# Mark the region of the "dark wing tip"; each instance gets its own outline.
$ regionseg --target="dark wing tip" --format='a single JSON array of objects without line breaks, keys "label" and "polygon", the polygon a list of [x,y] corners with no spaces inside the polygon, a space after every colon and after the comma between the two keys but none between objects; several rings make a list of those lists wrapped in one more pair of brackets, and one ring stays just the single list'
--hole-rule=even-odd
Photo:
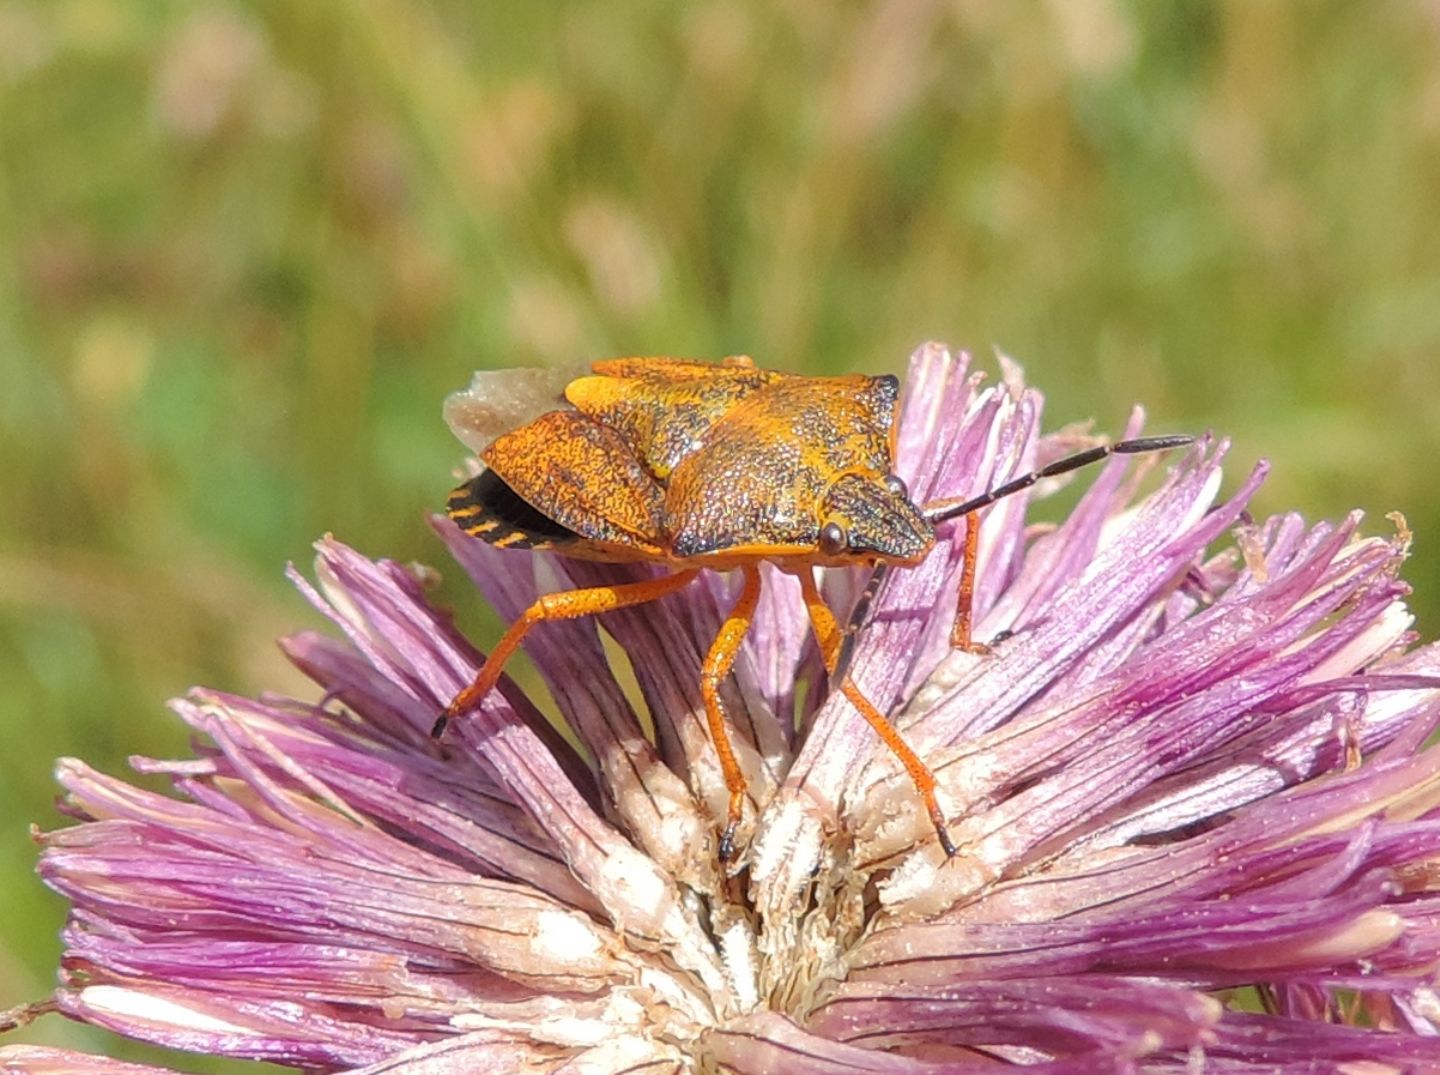
[{"label": "dark wing tip", "polygon": [[579,536],[541,513],[525,501],[492,471],[488,469],[453,490],[447,498],[446,515],[467,534],[502,548],[545,549],[564,542],[577,540]]}]

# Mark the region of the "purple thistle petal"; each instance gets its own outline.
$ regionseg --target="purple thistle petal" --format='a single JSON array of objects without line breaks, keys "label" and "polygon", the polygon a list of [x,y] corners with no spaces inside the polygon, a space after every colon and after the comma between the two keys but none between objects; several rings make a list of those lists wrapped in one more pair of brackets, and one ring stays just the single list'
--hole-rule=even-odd
[{"label": "purple thistle petal", "polygon": [[[1217,1030],[1215,1039],[1206,1049],[1207,1070],[1255,1072],[1298,1073],[1315,1072],[1319,1057],[1334,1070],[1347,1070],[1340,1065],[1353,1064],[1356,1071],[1378,1070],[1433,1071],[1440,1067],[1440,1039],[1410,1034],[1379,1033],[1352,1026],[1338,1026],[1318,1021],[1232,1013]],[[1177,1057],[1174,1070],[1191,1070],[1181,1067]]]},{"label": "purple thistle petal", "polygon": [[965,1048],[989,1050],[1023,1047],[1065,1056],[1099,1052],[1139,1055],[1164,1049],[1186,1049],[1203,1043],[1223,1012],[1223,1006],[1212,998],[1175,986],[1093,973],[1082,977],[1007,978],[999,982],[926,984],[852,983],[819,1006],[808,1022],[809,1029],[830,1038],[886,1049],[937,1041]]},{"label": "purple thistle petal", "polygon": [[[523,813],[471,771],[457,778],[454,764],[364,739],[360,731],[336,729],[331,720],[301,722],[295,714],[233,696],[214,694],[207,699],[222,706],[227,722],[244,729],[247,739],[263,741],[272,749],[256,759],[271,779],[282,778],[268,762],[275,755],[297,764],[315,786],[343,787],[346,807],[468,868],[493,877],[523,881],[573,906],[595,910],[594,900],[572,877],[550,843],[532,829]],[[174,703],[175,710],[192,725],[205,730],[214,710],[188,700]],[[205,775],[245,778],[248,774],[219,753]],[[134,763],[139,772],[172,772],[169,765],[139,760]]]},{"label": "purple thistle petal", "polygon": [[534,1041],[535,1023],[521,1024],[513,1028],[478,1031],[405,1051],[382,1062],[353,1071],[350,1075],[488,1075],[507,1075],[519,1071],[548,1071],[577,1074],[634,1072],[655,1075],[683,1071],[683,1053],[674,1046],[640,1037],[619,1035],[606,1023],[591,1019],[591,1036],[602,1033],[607,1039],[585,1048],[566,1061],[557,1045]]},{"label": "purple thistle petal", "polygon": [[[757,1012],[709,1034],[707,1045],[717,1060],[730,1070],[747,1075],[768,1075],[777,1071],[802,1075],[840,1075],[847,1072],[868,1075],[987,1075],[997,1070],[997,1059],[982,1053],[971,1059],[957,1059],[953,1048],[942,1046],[919,1052],[891,1052],[856,1046],[806,1031],[775,1012]],[[1148,1040],[1137,1050],[1097,1051],[1051,1064],[1041,1061],[1033,1054],[1015,1057],[1029,1074],[1040,1075],[1118,1075],[1134,1071],[1133,1060],[1136,1054],[1154,1047]]]},{"label": "purple thistle petal", "polygon": [[135,1064],[69,1050],[39,1046],[0,1046],[0,1060],[4,1061],[6,1075],[170,1075],[170,1070],[147,1065]]}]

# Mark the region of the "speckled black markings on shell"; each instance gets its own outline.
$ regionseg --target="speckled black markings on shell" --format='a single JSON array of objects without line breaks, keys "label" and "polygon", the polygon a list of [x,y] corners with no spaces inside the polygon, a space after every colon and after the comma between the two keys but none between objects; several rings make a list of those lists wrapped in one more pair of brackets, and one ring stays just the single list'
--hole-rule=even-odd
[{"label": "speckled black markings on shell", "polygon": [[899,383],[894,377],[846,377],[850,391],[836,391],[835,379],[790,378],[743,398],[707,431],[701,447],[678,463],[666,484],[666,521],[671,529],[671,550],[678,559],[716,555],[735,548],[813,549],[817,543],[825,495],[840,476],[849,474],[877,485],[877,495],[892,496],[882,485],[892,466],[890,438]]}]

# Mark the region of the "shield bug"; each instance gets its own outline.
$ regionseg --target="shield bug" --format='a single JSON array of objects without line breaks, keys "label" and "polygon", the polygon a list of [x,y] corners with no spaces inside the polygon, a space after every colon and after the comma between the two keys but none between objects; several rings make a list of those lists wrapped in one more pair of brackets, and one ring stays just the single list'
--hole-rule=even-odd
[{"label": "shield bug", "polygon": [[587,373],[569,379],[541,370],[476,375],[502,379],[499,393],[458,394],[447,405],[447,418],[482,460],[485,469],[450,493],[446,514],[467,533],[503,548],[543,549],[589,561],[657,563],[671,570],[656,578],[543,595],[505,631],[471,684],[454,698],[434,724],[434,735],[484,700],[529,629],[544,621],[588,616],[659,599],[688,585],[704,570],[740,571],[744,585],[703,661],[700,686],[708,726],[730,797],[718,849],[722,862],[732,858],[747,786],[731,746],[720,690],[750,625],[761,590],[760,564],[767,561],[796,577],[832,688],[842,694],[868,721],[911,778],[947,855],[956,854],[936,797],[933,773],[845,672],[843,633],[814,580],[816,566],[910,567],[919,563],[935,544],[937,526],[965,518],[967,527],[952,645],[982,651],[969,634],[978,531],[975,514],[1004,496],[1116,453],[1138,453],[1178,447],[1192,440],[1183,436],[1141,438],[1093,447],[972,497],[917,505],[893,469],[900,382],[893,376],[806,377],[759,368],[747,357],[731,357],[717,364],[668,358],[625,358],[596,362]]}]

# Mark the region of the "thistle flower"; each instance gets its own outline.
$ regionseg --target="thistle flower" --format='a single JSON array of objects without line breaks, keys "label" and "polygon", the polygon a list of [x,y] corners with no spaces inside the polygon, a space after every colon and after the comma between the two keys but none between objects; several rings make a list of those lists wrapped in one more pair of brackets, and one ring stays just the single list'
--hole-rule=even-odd
[{"label": "thistle flower", "polygon": [[[607,615],[602,625],[628,656],[650,724],[630,701],[591,621],[549,624],[532,633],[527,647],[580,748],[558,735],[508,679],[441,751],[426,735],[436,712],[472,677],[482,658],[427,599],[423,573],[321,540],[314,585],[294,580],[345,638],[303,632],[282,646],[325,693],[320,704],[196,691],[173,708],[204,740],[189,761],[133,760],[137,772],[170,778],[173,797],[143,790],[67,758],[57,768],[76,824],[42,836],[41,877],[72,902],[59,989],[11,1021],[49,1010],[166,1046],[316,1069],[395,1073],[475,1071],[988,1072],[1005,1063],[1046,1071],[1391,1071],[1439,1068],[1440,752],[1421,748],[1440,712],[1440,648],[1413,647],[1399,570],[1407,538],[1359,537],[1356,518],[1311,526],[1292,514],[1253,523],[1244,512],[1262,471],[1217,502],[1223,444],[1199,444],[1143,499],[1134,460],[1111,459],[1058,528],[1027,526],[1027,496],[1002,500],[984,518],[976,600],[979,638],[1001,639],[987,656],[948,650],[961,545],[943,540],[924,565],[889,576],[852,644],[851,674],[935,769],[959,854],[947,862],[905,776],[844,698],[829,698],[792,579],[774,576],[730,685],[730,708],[756,820],[738,872],[723,874],[713,844],[726,793],[704,726],[697,671],[733,590],[723,575],[652,606]],[[1077,434],[1039,435],[1041,399],[1006,362],[1002,383],[985,389],[964,357],[930,345],[913,356],[898,448],[899,472],[920,499],[988,488],[1074,448]],[[436,520],[438,534],[487,600],[508,618],[543,592],[640,572],[491,548]],[[76,1054],[15,1045],[0,1053],[8,1071],[152,1071]],[[832,570],[823,585],[841,608],[863,580]]]}]

